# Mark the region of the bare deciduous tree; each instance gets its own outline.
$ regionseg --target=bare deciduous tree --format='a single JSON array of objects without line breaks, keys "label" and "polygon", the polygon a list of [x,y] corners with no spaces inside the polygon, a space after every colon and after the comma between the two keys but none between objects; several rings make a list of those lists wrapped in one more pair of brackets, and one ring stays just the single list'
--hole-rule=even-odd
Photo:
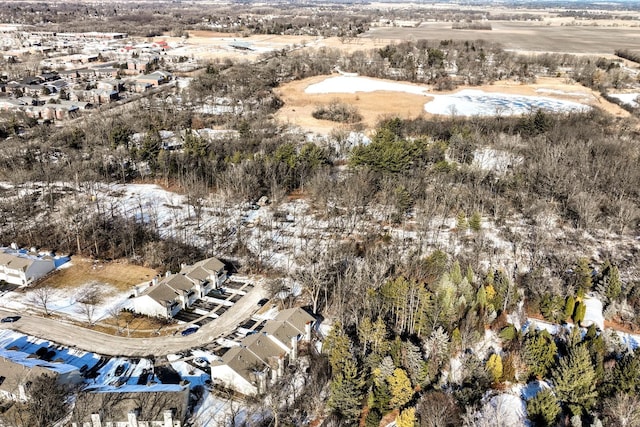
[{"label": "bare deciduous tree", "polygon": [[32,304],[40,308],[44,311],[46,317],[50,315],[49,307],[53,294],[53,288],[46,286],[41,286],[31,291],[27,296],[27,301]]},{"label": "bare deciduous tree", "polygon": [[95,314],[97,307],[103,300],[103,294],[99,284],[94,283],[81,290],[81,291],[76,300],[79,305],[77,308],[77,312],[85,316],[89,324],[93,325],[95,321]]}]

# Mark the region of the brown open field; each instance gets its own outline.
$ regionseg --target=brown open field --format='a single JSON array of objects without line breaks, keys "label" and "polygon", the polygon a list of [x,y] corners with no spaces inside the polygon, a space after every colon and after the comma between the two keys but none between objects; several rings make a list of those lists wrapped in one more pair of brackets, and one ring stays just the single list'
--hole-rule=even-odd
[{"label": "brown open field", "polygon": [[336,100],[355,106],[363,117],[363,124],[366,129],[373,129],[379,118],[385,115],[400,116],[404,118],[415,117],[422,113],[423,105],[430,99],[425,96],[393,92],[381,92],[346,94],[308,94],[304,93],[305,88],[310,85],[324,80],[330,76],[317,76],[310,78],[293,82],[282,86],[276,90],[278,94],[283,100],[285,104],[277,113],[277,117],[282,121],[297,125],[305,129],[323,133],[327,132],[333,129],[348,126],[331,121],[314,119],[311,115],[316,106],[329,103]]},{"label": "brown open field", "polygon": [[451,30],[451,22],[434,22],[422,23],[418,28],[407,28],[393,27],[375,28],[366,33],[361,37],[382,41],[431,39],[436,40],[475,40],[480,39],[497,43],[506,49],[533,52],[548,52],[590,54],[598,55],[613,54],[614,50],[619,48],[640,49],[640,27],[622,26],[606,26],[601,23],[597,26],[579,21],[583,25],[560,25],[559,21],[550,20],[541,22],[511,22],[491,21],[493,30],[489,31],[477,30]]},{"label": "brown open field", "polygon": [[[190,31],[188,39],[175,38],[167,36],[155,37],[154,40],[164,40],[170,43],[179,43],[183,46],[167,51],[168,55],[193,57],[198,59],[207,60],[230,58],[236,60],[254,61],[260,57],[263,53],[275,50],[288,49],[294,46],[311,46],[317,43],[320,38],[308,36],[264,35],[252,35],[247,37],[234,33],[223,33],[211,31]],[[245,50],[232,47],[233,43],[247,45],[251,49]]]},{"label": "brown open field", "polygon": [[38,286],[50,286],[56,288],[69,288],[83,285],[92,282],[106,283],[121,291],[129,290],[132,286],[151,279],[158,273],[155,270],[148,268],[130,264],[123,261],[119,261],[106,263],[100,262],[95,262],[89,259],[72,257],[71,266],[58,271],[38,284]]},{"label": "brown open field", "polygon": [[[431,98],[427,96],[396,92],[380,91],[368,93],[342,94],[308,94],[304,92],[306,86],[325,80],[331,76],[318,76],[283,85],[276,91],[285,103],[276,115],[280,120],[314,132],[327,133],[336,128],[346,128],[350,126],[330,121],[313,119],[312,113],[316,106],[329,103],[335,99],[357,107],[363,118],[363,126],[365,131],[371,131],[382,116],[390,115],[405,118],[416,117],[422,115],[428,116],[423,107]],[[488,92],[496,92],[513,94],[545,96],[583,102],[602,109],[616,116],[628,116],[627,112],[618,106],[605,100],[597,93],[578,84],[568,82],[561,78],[540,78],[535,84],[523,84],[511,81],[498,82],[491,85],[472,87]],[[579,97],[554,93],[539,93],[535,89],[545,89],[574,94],[579,93],[584,95]],[[452,92],[437,92],[439,95]],[[465,89],[461,87],[455,91]]]}]

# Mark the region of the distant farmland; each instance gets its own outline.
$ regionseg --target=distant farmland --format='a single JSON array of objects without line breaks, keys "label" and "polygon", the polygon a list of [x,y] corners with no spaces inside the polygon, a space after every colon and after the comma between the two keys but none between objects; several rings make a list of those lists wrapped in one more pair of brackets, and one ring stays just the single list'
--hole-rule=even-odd
[{"label": "distant farmland", "polygon": [[463,30],[452,30],[450,22],[442,22],[424,23],[416,28],[403,28],[395,27],[375,28],[360,37],[366,38],[390,40],[417,40],[421,39],[444,40],[474,40],[479,39],[497,43],[506,49],[522,51],[612,55],[615,50],[623,48],[631,50],[640,49],[640,27],[618,27],[585,25],[577,26],[567,25],[563,26],[529,22],[508,22],[492,21],[492,31],[467,29]]}]

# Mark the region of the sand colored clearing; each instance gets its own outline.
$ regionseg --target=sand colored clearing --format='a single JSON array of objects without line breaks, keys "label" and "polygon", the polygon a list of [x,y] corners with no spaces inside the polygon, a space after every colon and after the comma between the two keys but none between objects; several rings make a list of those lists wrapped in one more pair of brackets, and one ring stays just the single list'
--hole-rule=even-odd
[{"label": "sand colored clearing", "polygon": [[112,262],[108,263],[96,262],[84,258],[72,257],[71,266],[62,269],[56,272],[39,284],[37,286],[48,286],[56,288],[67,288],[79,286],[93,282],[106,283],[121,291],[125,291],[130,290],[131,286],[150,280],[158,273],[155,270],[140,266],[130,264],[126,262]]},{"label": "sand colored clearing", "polygon": [[316,106],[326,104],[336,100],[355,106],[363,117],[363,124],[366,129],[373,129],[380,118],[386,115],[399,116],[403,118],[415,117],[421,114],[425,103],[432,98],[427,96],[404,93],[379,91],[378,92],[347,94],[307,94],[303,91],[310,85],[325,80],[328,76],[318,76],[293,82],[276,89],[285,104],[276,115],[282,121],[290,123],[315,132],[326,133],[335,128],[349,127],[345,125],[330,121],[313,119],[312,113]]},{"label": "sand colored clearing", "polygon": [[[253,61],[259,58],[262,54],[276,50],[289,49],[295,46],[314,46],[318,41],[319,37],[305,36],[263,35],[253,35],[245,37],[238,33],[224,33],[212,31],[190,31],[187,39],[178,38],[167,35],[154,38],[154,41],[164,40],[176,48],[167,51],[167,55],[174,56],[185,56],[203,60],[225,59]],[[250,50],[235,49],[232,44],[248,46]]]},{"label": "sand colored clearing", "polygon": [[[380,118],[388,115],[409,118],[430,114],[424,112],[424,104],[432,100],[429,96],[387,91],[363,92],[352,94],[309,94],[304,91],[309,86],[323,81],[332,76],[317,76],[283,85],[276,91],[285,104],[277,115],[280,120],[314,132],[327,133],[336,128],[348,128],[349,126],[334,122],[314,119],[312,113],[316,106],[329,103],[336,100],[355,106],[363,117],[363,130],[372,130]],[[597,93],[578,84],[568,82],[561,78],[540,78],[535,84],[523,84],[512,81],[499,82],[491,85],[485,85],[471,88],[486,92],[545,97],[578,102],[600,108],[616,116],[629,116],[625,110],[605,100]],[[470,87],[461,87],[452,92],[434,92],[434,94],[454,93]]]}]

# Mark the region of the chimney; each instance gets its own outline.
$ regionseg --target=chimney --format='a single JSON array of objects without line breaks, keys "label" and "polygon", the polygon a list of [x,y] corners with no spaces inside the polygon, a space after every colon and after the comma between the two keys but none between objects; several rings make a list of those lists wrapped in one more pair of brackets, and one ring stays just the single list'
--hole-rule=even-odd
[{"label": "chimney", "polygon": [[284,363],[284,359],[283,357],[279,357],[278,360],[278,377],[282,377],[284,374],[284,367],[285,369]]},{"label": "chimney", "polygon": [[311,340],[311,334],[312,322],[307,322],[305,325],[305,334],[304,339],[306,342],[310,342]]},{"label": "chimney", "polygon": [[297,360],[298,352],[298,346],[297,337],[295,337],[297,336],[291,337],[291,345],[290,362],[294,362]]},{"label": "chimney", "polygon": [[102,427],[102,424],[100,415],[96,413],[92,414],[91,415],[91,419],[92,427]]},{"label": "chimney", "polygon": [[164,427],[173,427],[173,414],[172,410],[168,409],[170,410],[166,410],[163,412],[164,420]]},{"label": "chimney", "polygon": [[128,413],[128,423],[129,427],[139,427],[136,411],[131,411],[129,412]]},{"label": "chimney", "polygon": [[[258,393],[264,393],[266,390],[266,374],[264,373],[259,373],[257,377],[258,381]],[[272,383],[275,383],[275,377],[274,379],[275,371],[272,371]]]}]

